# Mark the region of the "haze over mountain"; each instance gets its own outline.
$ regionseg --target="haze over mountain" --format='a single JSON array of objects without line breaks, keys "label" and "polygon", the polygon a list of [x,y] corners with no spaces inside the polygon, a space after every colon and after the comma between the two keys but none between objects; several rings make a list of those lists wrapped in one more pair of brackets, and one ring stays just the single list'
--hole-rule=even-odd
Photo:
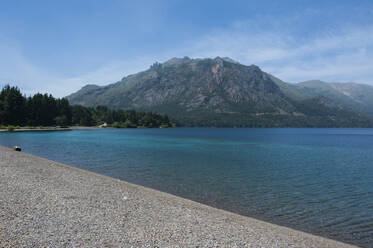
[{"label": "haze over mountain", "polygon": [[354,110],[365,114],[368,116],[373,118],[373,87],[368,85],[352,83],[327,83],[316,80],[308,81],[296,84],[297,87],[305,94],[311,96],[321,95],[329,98],[344,105],[349,107]]},{"label": "haze over mountain", "polygon": [[373,87],[355,84],[330,84],[318,81],[312,81],[296,84],[288,84],[273,76],[264,72],[258,67],[254,65],[249,66],[243,65],[229,58],[201,59],[185,58],[173,58],[163,63],[155,63],[148,70],[124,77],[121,81],[102,87],[95,85],[87,85],[77,92],[66,97],[71,103],[86,106],[95,106],[104,105],[117,109],[132,109],[144,111],[151,111],[168,115],[182,125],[209,126],[264,126],[325,127],[357,127],[372,126],[372,122],[369,117],[373,117],[373,111],[368,107],[373,101]]}]

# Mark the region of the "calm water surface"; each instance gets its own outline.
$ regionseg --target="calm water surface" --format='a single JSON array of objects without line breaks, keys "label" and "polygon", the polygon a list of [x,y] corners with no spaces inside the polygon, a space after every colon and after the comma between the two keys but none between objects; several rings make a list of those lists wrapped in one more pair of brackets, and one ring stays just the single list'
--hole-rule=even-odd
[{"label": "calm water surface", "polygon": [[178,128],[176,129],[117,129],[83,130],[56,132],[0,133],[0,144],[7,146],[20,145],[25,152],[150,187],[238,213],[366,247],[373,247],[373,129],[248,129]]}]

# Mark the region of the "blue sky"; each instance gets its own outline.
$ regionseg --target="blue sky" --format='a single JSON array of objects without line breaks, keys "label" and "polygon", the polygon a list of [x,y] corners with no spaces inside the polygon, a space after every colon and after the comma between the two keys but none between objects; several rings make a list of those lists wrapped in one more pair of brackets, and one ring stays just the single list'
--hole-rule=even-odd
[{"label": "blue sky", "polygon": [[247,65],[254,64],[285,81],[293,83],[313,79],[319,79],[332,82],[352,82],[373,84],[373,1],[319,1],[315,0],[281,1],[217,1],[180,1],[176,0],[164,1],[137,1],[53,0],[37,1],[0,0],[0,86],[8,83],[19,86],[24,93],[31,94],[37,92],[48,92],[60,97],[70,94],[88,83],[103,85],[117,81],[127,75],[146,69],[155,61],[162,62],[170,58],[188,56],[193,58],[227,56]]}]

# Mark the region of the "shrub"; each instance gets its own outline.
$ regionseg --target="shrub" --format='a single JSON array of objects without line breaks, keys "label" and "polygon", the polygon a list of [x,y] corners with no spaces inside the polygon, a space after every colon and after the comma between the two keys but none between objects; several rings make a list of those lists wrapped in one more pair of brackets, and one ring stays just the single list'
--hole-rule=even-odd
[{"label": "shrub", "polygon": [[120,128],[121,127],[120,124],[121,123],[115,122],[111,125],[111,127],[116,128]]}]

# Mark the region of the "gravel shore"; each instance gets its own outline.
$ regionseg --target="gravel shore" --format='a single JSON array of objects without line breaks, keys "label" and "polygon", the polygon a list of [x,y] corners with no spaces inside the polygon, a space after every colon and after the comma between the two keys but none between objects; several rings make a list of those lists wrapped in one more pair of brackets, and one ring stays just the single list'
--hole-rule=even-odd
[{"label": "gravel shore", "polygon": [[16,152],[0,146],[0,247],[267,247],[336,247],[340,248],[353,246],[250,218],[217,209],[165,193],[93,173],[20,152]]}]

